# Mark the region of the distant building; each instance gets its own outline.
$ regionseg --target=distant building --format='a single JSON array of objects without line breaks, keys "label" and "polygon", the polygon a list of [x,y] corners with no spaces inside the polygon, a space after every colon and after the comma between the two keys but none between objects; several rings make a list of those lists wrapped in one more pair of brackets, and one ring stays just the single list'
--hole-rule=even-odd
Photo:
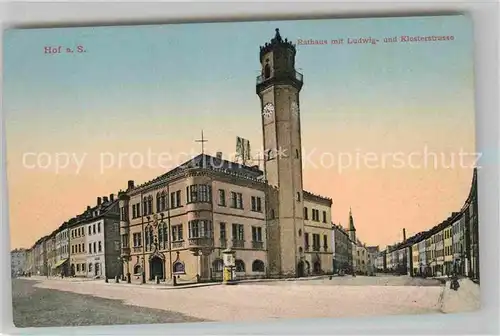
[{"label": "distant building", "polygon": [[333,231],[332,235],[333,257],[333,272],[337,273],[341,270],[345,271],[352,269],[352,244],[349,238],[349,235],[345,229],[339,224],[332,224]]},{"label": "distant building", "polygon": [[368,246],[366,247],[367,255],[367,272],[369,275],[374,274],[377,270],[377,259],[379,255],[380,251],[379,246]]},{"label": "distant building", "polygon": [[27,260],[27,250],[25,249],[16,249],[12,251],[11,252],[11,276],[14,277],[21,275],[26,272]]}]

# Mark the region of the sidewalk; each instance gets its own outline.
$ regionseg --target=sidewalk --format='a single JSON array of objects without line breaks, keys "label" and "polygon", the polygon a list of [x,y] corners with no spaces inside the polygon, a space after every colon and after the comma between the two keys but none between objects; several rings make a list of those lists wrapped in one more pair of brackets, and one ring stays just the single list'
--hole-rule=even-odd
[{"label": "sidewalk", "polygon": [[[158,284],[154,281],[149,281],[144,284],[136,279],[132,279],[131,283],[121,280],[118,284],[114,278],[109,278],[107,284],[104,279],[69,277],[62,278],[58,277],[33,276],[24,278],[23,279],[38,281],[67,282],[82,283],[84,282],[89,283],[91,282],[97,284],[127,287],[136,287],[161,290],[176,289],[182,289],[203,287],[223,285],[222,281],[203,282],[199,283],[193,282],[187,282],[179,281],[176,286],[173,286],[171,279]],[[322,279],[326,279],[330,276],[315,276],[300,278],[276,279],[262,278],[264,279],[243,279],[235,281],[235,284],[256,283],[261,283],[281,281],[306,281]]]},{"label": "sidewalk", "polygon": [[481,308],[481,302],[480,286],[476,284],[468,278],[459,279],[460,286],[457,291],[450,289],[450,281],[446,281],[442,299],[441,310],[444,313],[453,313],[470,312],[478,310]]}]

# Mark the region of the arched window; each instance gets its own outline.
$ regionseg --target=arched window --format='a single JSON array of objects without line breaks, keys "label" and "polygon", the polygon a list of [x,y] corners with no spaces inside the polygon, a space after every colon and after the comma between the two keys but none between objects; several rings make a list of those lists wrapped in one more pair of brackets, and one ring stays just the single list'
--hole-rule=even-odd
[{"label": "arched window", "polygon": [[160,199],[161,199],[161,211],[163,211],[167,209],[166,195],[165,191],[162,191]]},{"label": "arched window", "polygon": [[142,269],[141,265],[138,264],[134,266],[134,274],[140,274],[142,273]]},{"label": "arched window", "polygon": [[148,213],[148,202],[146,197],[144,197],[143,200],[143,215],[147,215]]},{"label": "arched window", "polygon": [[243,261],[239,259],[238,258],[235,262],[236,273],[237,272],[245,272],[245,265]]},{"label": "arched window", "polygon": [[252,264],[252,272],[264,272],[264,262],[260,260],[254,260]]},{"label": "arched window", "polygon": [[222,272],[223,270],[223,261],[221,259],[218,259],[214,260],[212,265],[214,272]]},{"label": "arched window", "polygon": [[161,196],[159,191],[156,195],[156,208],[157,212],[163,211],[162,207],[161,206]]},{"label": "arched window", "polygon": [[[271,76],[271,68],[269,64],[269,63],[266,63],[264,67],[264,78],[267,79]],[[268,60],[266,61],[268,62]]]},{"label": "arched window", "polygon": [[153,212],[153,197],[150,195],[148,198],[148,214],[152,214]]}]

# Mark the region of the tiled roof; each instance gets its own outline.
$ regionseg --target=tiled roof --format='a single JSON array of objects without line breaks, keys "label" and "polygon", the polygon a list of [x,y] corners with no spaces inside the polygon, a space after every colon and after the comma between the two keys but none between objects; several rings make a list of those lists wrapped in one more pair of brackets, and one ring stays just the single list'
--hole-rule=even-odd
[{"label": "tiled roof", "polygon": [[175,168],[162,175],[159,176],[154,179],[137,186],[134,189],[142,188],[162,180],[166,180],[188,169],[197,168],[203,168],[221,171],[233,174],[241,177],[253,179],[257,179],[263,176],[263,172],[256,166],[247,166],[240,163],[230,161],[222,159],[205,154],[199,154],[199,155],[187,161]]}]

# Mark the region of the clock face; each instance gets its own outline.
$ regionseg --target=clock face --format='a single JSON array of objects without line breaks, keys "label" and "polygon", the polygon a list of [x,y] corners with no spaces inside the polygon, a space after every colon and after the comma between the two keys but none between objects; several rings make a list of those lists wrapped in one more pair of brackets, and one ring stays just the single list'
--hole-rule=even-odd
[{"label": "clock face", "polygon": [[298,116],[299,112],[299,107],[298,105],[294,100],[291,104],[291,113],[292,111],[293,115]]},{"label": "clock face", "polygon": [[269,118],[273,115],[274,111],[274,107],[272,103],[268,103],[264,106],[262,114],[265,118]]}]

